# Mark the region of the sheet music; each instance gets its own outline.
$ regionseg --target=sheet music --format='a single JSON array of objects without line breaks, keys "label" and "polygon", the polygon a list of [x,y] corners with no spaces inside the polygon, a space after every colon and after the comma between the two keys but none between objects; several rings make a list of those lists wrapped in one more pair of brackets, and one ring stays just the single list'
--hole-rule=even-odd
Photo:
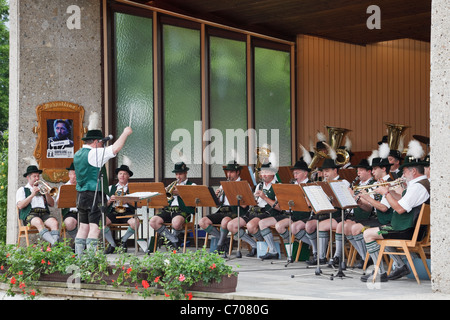
[{"label": "sheet music", "polygon": [[331,187],[342,208],[350,207],[354,207],[358,206],[356,202],[349,191],[347,186],[345,183],[341,182],[333,182],[329,184]]},{"label": "sheet music", "polygon": [[316,213],[320,211],[334,210],[334,208],[328,198],[326,194],[320,186],[316,186],[314,185],[312,186],[304,186],[303,189],[305,192],[308,198]]},{"label": "sheet music", "polygon": [[153,197],[158,195],[161,193],[155,192],[135,192],[130,194],[124,195],[124,197],[129,197],[134,198],[136,197],[142,200],[143,199],[145,199]]}]

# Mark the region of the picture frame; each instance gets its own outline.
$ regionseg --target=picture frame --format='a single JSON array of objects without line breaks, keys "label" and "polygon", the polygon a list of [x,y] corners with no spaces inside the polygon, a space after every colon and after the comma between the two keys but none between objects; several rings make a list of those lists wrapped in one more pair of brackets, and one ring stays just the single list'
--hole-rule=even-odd
[{"label": "picture frame", "polygon": [[34,152],[34,156],[38,163],[40,169],[43,170],[42,175],[43,179],[50,182],[68,182],[68,173],[67,169],[73,161],[73,157],[76,152],[82,145],[82,137],[87,130],[83,128],[84,108],[80,105],[65,101],[52,101],[37,106],[36,111],[38,126],[33,128],[33,132],[38,136]]}]

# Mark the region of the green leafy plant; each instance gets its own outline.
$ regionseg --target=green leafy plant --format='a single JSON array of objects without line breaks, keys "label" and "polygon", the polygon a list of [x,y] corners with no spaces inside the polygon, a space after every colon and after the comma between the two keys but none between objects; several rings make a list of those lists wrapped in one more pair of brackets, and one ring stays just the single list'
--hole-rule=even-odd
[{"label": "green leafy plant", "polygon": [[86,283],[94,283],[125,287],[127,293],[136,292],[144,298],[163,293],[166,299],[192,299],[192,293],[188,292],[190,285],[202,281],[205,285],[213,281],[220,282],[223,276],[233,276],[237,275],[221,256],[215,253],[210,253],[205,249],[183,253],[178,253],[174,251],[163,252],[159,251],[152,254],[139,257],[133,254],[119,253],[114,261],[109,261],[101,249],[95,250],[87,250],[79,259],[65,241],[50,247],[47,242],[40,242],[35,245],[27,247],[17,247],[13,245],[0,244],[0,281],[9,284],[8,295],[23,294],[26,299],[34,299],[39,293],[38,281],[42,275],[59,273],[64,275],[71,275],[71,271],[76,271],[80,280]]}]

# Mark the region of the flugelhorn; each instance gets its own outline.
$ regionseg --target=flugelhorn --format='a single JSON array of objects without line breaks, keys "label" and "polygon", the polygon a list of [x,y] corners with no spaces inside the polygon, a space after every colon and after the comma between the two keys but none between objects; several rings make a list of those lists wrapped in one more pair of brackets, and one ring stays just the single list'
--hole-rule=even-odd
[{"label": "flugelhorn", "polygon": [[369,194],[375,193],[373,190],[381,186],[388,186],[390,190],[402,186],[404,189],[406,181],[404,178],[399,178],[397,179],[393,181],[380,182],[369,185],[359,186],[359,185],[352,188],[353,192],[354,190],[355,195],[361,192],[362,190],[367,189],[374,189],[371,191],[367,193]]},{"label": "flugelhorn", "polygon": [[173,191],[175,188],[178,182],[178,180],[175,180],[169,185],[165,188],[166,192],[167,201],[171,201],[173,198]]},{"label": "flugelhorn", "polygon": [[47,194],[48,194],[53,197],[57,195],[58,193],[58,189],[55,187],[51,188],[48,184],[41,180],[39,180],[34,183],[34,186],[37,186],[39,189],[40,194],[44,195]]},{"label": "flugelhorn", "polygon": [[[115,205],[114,210],[118,213],[124,213],[126,212],[126,208],[123,206],[123,202],[120,200],[119,200],[115,202]],[[116,190],[115,195],[116,196],[122,196],[125,194],[124,189],[125,188],[120,188]]]}]

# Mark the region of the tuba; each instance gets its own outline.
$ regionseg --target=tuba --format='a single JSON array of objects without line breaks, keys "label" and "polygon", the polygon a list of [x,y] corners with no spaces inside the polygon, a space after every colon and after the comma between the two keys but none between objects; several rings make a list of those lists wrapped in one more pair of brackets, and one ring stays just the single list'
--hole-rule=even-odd
[{"label": "tuba", "polygon": [[387,133],[388,139],[388,144],[390,149],[393,150],[397,150],[399,145],[400,139],[404,133],[404,132],[409,126],[399,124],[387,123],[386,124],[387,128],[388,126],[388,135]]},{"label": "tuba", "polygon": [[[344,149],[339,149],[339,146],[341,146],[341,143],[346,134],[352,130],[342,128],[326,126],[328,133],[328,144],[332,149],[336,151],[337,158],[335,159],[335,163],[340,166],[347,164],[350,160],[350,154]],[[315,150],[315,152],[311,162],[308,167],[313,170],[317,167],[319,163],[322,159],[329,158],[329,155],[321,151]]]},{"label": "tuba", "polygon": [[173,198],[173,191],[175,188],[178,182],[178,180],[175,180],[169,185],[165,188],[166,192],[167,201],[171,201]]},{"label": "tuba", "polygon": [[51,188],[48,184],[41,180],[39,180],[34,183],[34,186],[37,186],[39,189],[39,193],[43,195],[48,194],[53,197],[57,195],[58,193],[58,189],[55,187]]},{"label": "tuba", "polygon": [[[126,212],[126,208],[123,206],[123,202],[120,200],[116,201],[115,200],[115,205],[114,210],[118,213],[124,213]],[[120,188],[116,190],[115,195],[116,196],[122,196],[125,194],[124,189],[125,188]]]},{"label": "tuba", "polygon": [[260,179],[259,178],[259,171],[262,165],[268,161],[271,151],[272,150],[268,147],[259,147],[255,150],[257,157],[257,161],[254,174],[255,174],[255,179],[256,183],[258,183]]}]

